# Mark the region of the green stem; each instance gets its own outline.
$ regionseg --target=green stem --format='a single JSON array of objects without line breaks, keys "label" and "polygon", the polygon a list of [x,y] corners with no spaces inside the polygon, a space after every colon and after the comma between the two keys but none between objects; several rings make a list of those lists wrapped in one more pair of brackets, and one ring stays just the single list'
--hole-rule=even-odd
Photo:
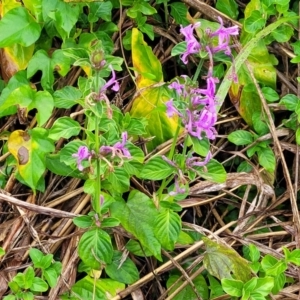
[{"label": "green stem", "polygon": [[[95,143],[96,163],[96,173],[95,192],[95,198],[94,200],[95,210],[99,217],[100,217],[101,213],[100,196],[101,186],[101,176],[100,172],[101,168],[101,161],[99,157],[98,158],[97,153],[99,153],[100,144],[99,137],[99,119],[97,115],[95,113]],[[99,86],[99,73],[97,70],[96,75],[95,90],[99,92],[100,87]]]},{"label": "green stem", "polygon": [[[178,126],[177,126],[171,147],[168,157],[171,161],[174,155],[177,142],[177,138],[178,138],[181,127],[178,123]],[[158,200],[160,200],[162,198],[162,194],[167,185],[168,185],[173,178],[175,176],[172,176],[168,179],[164,178],[159,189],[157,193],[158,195]]]},{"label": "green stem", "polygon": [[204,62],[204,60],[202,57],[198,65],[195,73],[193,77],[193,81],[196,81],[198,78]]}]

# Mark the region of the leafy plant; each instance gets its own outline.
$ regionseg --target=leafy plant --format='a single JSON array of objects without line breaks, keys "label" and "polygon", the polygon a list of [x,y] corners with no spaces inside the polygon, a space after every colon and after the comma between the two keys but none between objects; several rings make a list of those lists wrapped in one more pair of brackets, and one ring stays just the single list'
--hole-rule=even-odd
[{"label": "leafy plant", "polygon": [[[31,248],[29,252],[30,257],[32,260],[34,268],[30,266],[22,273],[18,273],[8,284],[8,285],[12,292],[12,294],[6,296],[2,299],[8,300],[23,299],[27,300],[34,299],[34,295],[36,295],[39,293],[47,291],[51,287],[55,287],[57,280],[61,273],[62,264],[59,262],[53,261],[53,255],[51,254],[44,255],[39,249]],[[39,276],[35,276],[35,269],[40,269],[42,273],[41,279]]]}]

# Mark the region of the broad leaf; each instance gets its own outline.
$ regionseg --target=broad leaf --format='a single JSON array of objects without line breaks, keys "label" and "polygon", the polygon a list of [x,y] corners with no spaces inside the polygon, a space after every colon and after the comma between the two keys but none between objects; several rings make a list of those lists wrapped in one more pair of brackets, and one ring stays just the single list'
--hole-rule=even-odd
[{"label": "broad leaf", "polygon": [[125,289],[125,284],[109,279],[96,279],[89,277],[91,276],[87,276],[82,279],[76,282],[72,287],[72,291],[82,299],[91,299],[104,300],[111,299],[112,297],[117,295],[117,293]]},{"label": "broad leaf", "polygon": [[202,237],[203,243],[204,241],[206,247],[206,251],[204,255],[204,265],[210,274],[216,277],[220,280],[224,278],[232,278],[232,275],[236,279],[245,282],[251,278],[251,269],[248,262],[244,259],[234,250],[224,245],[215,242],[205,237]]},{"label": "broad leaf", "polygon": [[139,272],[136,266],[131,259],[127,257],[123,262],[122,256],[122,252],[116,251],[114,251],[113,259],[111,264],[106,265],[105,270],[105,271],[111,279],[127,284],[131,284],[135,282],[139,279]]},{"label": "broad leaf", "polygon": [[127,203],[123,200],[112,203],[111,208],[111,216],[119,219],[123,227],[129,232],[139,239],[143,247],[151,251],[154,256],[161,261],[161,247],[159,242],[154,233],[154,228],[153,219],[159,214],[152,200],[144,194],[136,190],[135,190],[130,193]]},{"label": "broad leaf", "polygon": [[56,141],[60,138],[64,138],[67,139],[71,137],[72,136],[76,136],[80,133],[81,127],[79,123],[69,117],[61,117],[55,121],[49,133],[49,138]]},{"label": "broad leaf", "polygon": [[66,108],[66,109],[70,108],[78,103],[78,101],[82,96],[82,94],[80,90],[74,87],[70,86],[66,86],[59,90],[56,90],[53,95],[55,108],[56,107],[59,108]]},{"label": "broad leaf", "polygon": [[164,249],[168,250],[174,250],[175,243],[178,239],[181,228],[181,220],[178,214],[168,209],[163,209],[157,216],[154,221],[155,227],[155,235],[161,244]]},{"label": "broad leaf", "polygon": [[84,233],[81,238],[79,244],[78,249],[78,253],[83,262],[88,266],[93,269],[99,269],[103,264],[107,264],[111,263],[113,255],[113,250],[110,236],[106,232],[99,228],[94,228]]},{"label": "broad leaf", "polygon": [[[209,299],[209,293],[207,284],[205,279],[202,275],[198,275],[193,281],[194,284],[197,291],[203,300],[205,300]],[[192,300],[197,299],[197,297],[192,287],[188,284],[186,287],[172,298],[172,300]],[[178,275],[174,275],[170,276],[167,282],[167,288],[169,288],[178,280],[180,276]],[[176,283],[174,287],[169,291],[169,295],[171,294],[178,288],[183,284],[183,280],[181,280],[177,283]]]},{"label": "broad leaf", "polygon": [[242,130],[232,131],[228,136],[228,140],[231,142],[236,145],[247,145],[253,143],[254,139],[252,134],[248,131]]},{"label": "broad leaf", "polygon": [[137,79],[136,81],[138,88],[150,87],[149,86],[163,81],[163,76],[161,63],[158,59],[153,53],[150,47],[146,43],[143,38],[143,34],[139,32],[137,28],[133,28],[132,33],[132,58],[134,70],[136,71]]},{"label": "broad leaf", "polygon": [[144,179],[155,180],[159,180],[164,179],[171,175],[175,170],[174,168],[160,157],[154,157],[154,158],[148,161],[143,167],[140,174],[140,177]]},{"label": "broad leaf", "polygon": [[27,47],[35,43],[40,36],[41,31],[41,27],[28,12],[24,7],[17,7],[8,11],[0,21],[0,33],[1,31],[0,40],[0,48],[6,47],[15,44],[19,44],[25,47]]},{"label": "broad leaf", "polygon": [[65,76],[68,72],[70,68],[70,59],[64,55],[63,50],[57,50],[52,53],[51,59],[48,55],[46,51],[41,49],[36,52],[30,61],[28,65],[27,72],[27,77],[30,78],[38,71],[42,71],[41,83],[43,88],[46,90],[51,90],[54,82],[54,71],[57,71],[61,76]]},{"label": "broad leaf", "polygon": [[169,118],[166,113],[166,107],[165,103],[171,98],[169,89],[164,86],[159,86],[157,87],[150,87],[143,90],[139,93],[137,95],[134,99],[133,105],[130,112],[131,116],[135,118],[140,118],[144,117],[147,121],[148,125],[146,128],[147,133],[145,137],[153,138],[146,144],[149,152],[157,146],[170,139],[173,138],[175,132],[178,125],[178,117],[176,116]]},{"label": "broad leaf", "polygon": [[41,177],[46,169],[45,164],[45,154],[54,151],[54,146],[52,142],[48,139],[46,130],[41,128],[35,128],[27,132],[19,130],[12,132],[9,138],[8,143],[8,149],[10,153],[14,156],[17,162],[17,168],[20,175],[29,187],[30,186],[34,190],[35,190]]},{"label": "broad leaf", "polygon": [[227,176],[227,174],[222,164],[217,161],[213,159],[211,159],[207,164],[205,167],[195,167],[200,175],[205,179],[208,180],[221,183],[225,181]]}]

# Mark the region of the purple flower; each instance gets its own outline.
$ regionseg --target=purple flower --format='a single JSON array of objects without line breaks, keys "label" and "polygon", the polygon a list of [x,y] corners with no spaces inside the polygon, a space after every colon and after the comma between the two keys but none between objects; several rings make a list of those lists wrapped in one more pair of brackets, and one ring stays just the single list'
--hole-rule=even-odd
[{"label": "purple flower", "polygon": [[131,155],[129,151],[125,146],[127,141],[127,132],[123,132],[122,135],[122,142],[118,142],[113,146],[101,146],[99,150],[102,155],[106,155],[110,153],[112,153],[112,157],[113,157],[117,156],[121,158],[125,157],[127,158],[131,158]]},{"label": "purple flower", "polygon": [[179,182],[177,174],[175,177],[175,191],[173,191],[169,192],[170,197],[171,196],[175,196],[179,194],[184,194],[186,192],[186,188],[184,188],[180,187]]},{"label": "purple flower", "polygon": [[167,108],[166,112],[168,117],[173,117],[175,115],[182,116],[178,110],[174,107],[173,103],[173,99],[170,99],[170,100],[165,103],[165,104]]},{"label": "purple flower", "polygon": [[201,111],[199,112],[195,111],[191,112],[188,108],[187,111],[187,120],[185,123],[185,127],[189,134],[198,138],[198,139],[202,139],[202,132],[204,132],[208,138],[212,140],[215,139],[216,131],[214,127],[215,123],[217,119],[217,114],[214,108],[209,109],[206,107]]},{"label": "purple flower", "polygon": [[208,153],[204,160],[202,162],[200,157],[193,157],[189,158],[186,160],[186,164],[188,168],[193,168],[195,166],[202,167],[206,165],[210,160],[212,157],[212,156],[211,152],[208,152]]},{"label": "purple flower", "polygon": [[91,157],[91,154],[86,146],[80,146],[77,153],[73,154],[72,157],[76,157],[77,159],[77,167],[81,172],[84,168],[81,163],[82,161]]},{"label": "purple flower", "polygon": [[119,91],[120,86],[119,85],[118,81],[116,79],[116,75],[111,65],[109,65],[110,70],[111,68],[112,73],[112,77],[109,81],[104,84],[100,90],[100,94],[104,93],[110,86],[112,90],[116,92]]},{"label": "purple flower", "polygon": [[180,32],[184,35],[186,43],[187,43],[187,47],[186,51],[182,54],[181,59],[185,65],[189,61],[187,60],[187,56],[191,54],[198,53],[200,50],[201,46],[200,44],[194,36],[193,33],[194,29],[199,27],[200,26],[200,22],[198,22],[193,25],[192,24],[185,27],[183,27],[181,26]]},{"label": "purple flower", "polygon": [[[211,106],[215,106],[215,98],[216,88],[216,84],[218,81],[218,79],[213,77],[208,77],[207,80],[207,85],[206,89],[199,89],[199,88],[194,90],[194,95],[193,95],[191,100],[193,105],[199,105],[199,104]],[[204,95],[205,97],[201,96]]]},{"label": "purple flower", "polygon": [[217,47],[213,47],[212,50],[213,52],[224,51],[225,54],[230,56],[231,54],[231,50],[229,46],[230,38],[230,36],[239,34],[239,30],[237,25],[227,28],[224,27],[222,18],[218,17],[218,19],[220,23],[221,24],[219,29],[218,29],[214,32],[210,33],[211,38],[212,37],[217,36],[218,38],[218,45]]}]

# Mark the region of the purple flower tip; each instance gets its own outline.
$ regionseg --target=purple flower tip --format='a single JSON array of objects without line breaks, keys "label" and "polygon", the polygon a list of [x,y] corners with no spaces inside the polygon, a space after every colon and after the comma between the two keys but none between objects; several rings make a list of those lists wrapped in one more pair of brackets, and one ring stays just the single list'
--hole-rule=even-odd
[{"label": "purple flower tip", "polygon": [[84,159],[88,159],[91,155],[91,154],[86,146],[80,146],[77,153],[76,153],[71,156],[77,158],[77,167],[81,172],[84,168],[81,163]]}]

